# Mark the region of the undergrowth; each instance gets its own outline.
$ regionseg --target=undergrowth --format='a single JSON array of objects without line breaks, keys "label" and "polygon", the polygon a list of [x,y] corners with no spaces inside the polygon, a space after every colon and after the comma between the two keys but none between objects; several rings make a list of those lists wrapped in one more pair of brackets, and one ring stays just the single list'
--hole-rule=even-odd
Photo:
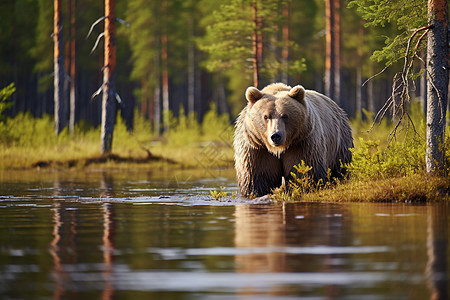
[{"label": "undergrowth", "polygon": [[[199,122],[194,114],[186,116],[184,110],[180,109],[180,117],[175,117],[170,113],[170,130],[161,135],[154,135],[151,122],[135,111],[133,131],[128,130],[123,119],[118,115],[114,129],[112,150],[115,155],[135,161],[149,156],[166,158],[176,162],[183,167],[194,167],[200,163],[207,164],[207,167],[216,167],[232,166],[233,152],[231,147],[233,128],[227,115],[218,115],[213,105],[205,116],[203,122]],[[29,168],[42,162],[48,162],[48,165],[55,165],[67,166],[64,162],[76,160],[84,161],[89,158],[101,156],[100,147],[100,128],[91,126],[82,121],[78,123],[72,133],[66,128],[56,137],[54,133],[54,121],[51,115],[47,115],[37,118],[28,113],[20,113],[13,118],[5,118],[0,121],[0,169],[6,169]],[[75,166],[71,162],[70,166]]]},{"label": "undergrowth", "polygon": [[448,175],[450,171],[450,132],[446,130],[445,150],[445,177],[434,177],[426,173],[425,158],[426,145],[425,140],[425,122],[418,106],[412,107],[411,118],[413,122],[406,123],[393,134],[393,128],[389,121],[385,121],[369,130],[373,126],[369,121],[353,120],[352,125],[355,141],[355,146],[352,150],[352,162],[346,165],[348,180],[339,180],[328,177],[325,183],[313,181],[311,174],[311,167],[307,166],[303,162],[295,167],[295,172],[291,173],[291,179],[288,184],[289,189],[274,189],[272,196],[275,200],[282,201],[384,201],[425,201],[449,199],[450,185]]}]

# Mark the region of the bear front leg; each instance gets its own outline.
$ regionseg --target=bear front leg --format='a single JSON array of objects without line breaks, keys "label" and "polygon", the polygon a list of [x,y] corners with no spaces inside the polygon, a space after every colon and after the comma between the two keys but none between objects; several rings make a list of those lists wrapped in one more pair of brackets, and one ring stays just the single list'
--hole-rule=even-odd
[{"label": "bear front leg", "polygon": [[255,196],[259,197],[269,194],[273,189],[278,187],[281,185],[283,173],[281,161],[266,150],[257,150],[249,148],[247,149],[241,149],[236,153],[235,160],[235,165],[240,192],[246,197]]}]

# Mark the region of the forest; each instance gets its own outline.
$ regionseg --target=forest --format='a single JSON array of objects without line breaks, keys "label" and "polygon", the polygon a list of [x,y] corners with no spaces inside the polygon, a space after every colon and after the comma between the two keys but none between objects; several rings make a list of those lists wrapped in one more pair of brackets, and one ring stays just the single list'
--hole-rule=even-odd
[{"label": "forest", "polygon": [[[200,144],[217,139],[229,146],[232,137],[232,123],[245,103],[244,91],[249,85],[261,88],[272,82],[283,82],[293,86],[299,84],[326,94],[346,111],[351,119],[367,122],[365,131],[373,120],[377,122],[384,118],[390,125],[382,144],[389,146],[403,128],[425,141],[425,111],[427,115],[426,139],[427,151],[426,157],[427,173],[447,169],[445,161],[448,84],[448,1],[410,0],[402,3],[380,0],[267,0],[153,0],[109,0],[101,1],[79,0],[54,0],[53,7],[48,1],[14,0],[0,2],[0,44],[0,129],[6,153],[11,152],[12,145],[36,148],[36,140],[46,140],[48,145],[58,144],[48,139],[46,130],[38,130],[37,122],[45,124],[53,114],[56,138],[64,129],[72,134],[71,144],[76,143],[72,132],[101,127],[101,153],[111,153],[115,123],[123,122],[127,132],[134,133],[135,145],[150,154],[150,148],[165,139],[167,150],[160,149],[161,154],[183,143],[183,139],[200,138]],[[412,106],[419,107],[415,124],[410,113]],[[170,146],[166,142],[170,131],[172,141],[177,136],[182,138]],[[355,129],[362,124],[355,123],[354,138],[358,139],[361,132]],[[33,125],[25,125],[28,117],[35,118]],[[126,137],[121,140],[128,147]]]},{"label": "forest", "polygon": [[[168,128],[162,112],[168,109],[178,116],[181,106],[186,113],[195,112],[200,121],[213,102],[219,114],[228,113],[231,121],[245,104],[243,93],[247,87],[254,84],[254,64],[252,34],[257,33],[257,67],[259,71],[257,85],[261,88],[269,83],[280,81],[292,85],[301,84],[307,88],[328,92],[325,85],[326,69],[326,1],[290,0],[249,1],[245,0],[154,0],[116,1],[115,14],[122,22],[116,22],[117,36],[116,88],[121,100],[120,113],[131,128],[134,113],[140,113],[153,122],[155,130],[160,133]],[[20,112],[30,112],[37,117],[54,112],[53,91],[53,7],[45,0],[13,0],[1,2],[0,63],[0,86],[4,87],[11,83],[15,83],[16,91],[12,97],[14,104],[6,113],[13,116]],[[382,48],[386,39],[401,33],[396,24],[385,24],[382,28],[366,27],[355,6],[348,7],[348,1],[327,1],[337,5],[334,13],[337,17],[333,29],[338,35],[334,48],[336,59],[337,89],[332,98],[352,116],[360,114],[362,108],[373,113],[379,110],[391,93],[393,76],[402,65],[394,65],[379,76],[362,86],[365,80],[382,70],[386,62],[370,58],[373,52]],[[64,0],[61,5],[62,19],[62,37],[64,56],[64,108],[63,121],[65,125],[83,120],[94,126],[100,125],[101,107],[101,96],[91,100],[92,95],[102,84],[103,53],[103,38],[92,52],[97,37],[103,30],[103,24],[98,24],[87,38],[92,24],[105,14],[103,1],[77,0]],[[418,77],[414,94],[419,97],[423,88]],[[71,113],[70,100],[76,103]]]}]

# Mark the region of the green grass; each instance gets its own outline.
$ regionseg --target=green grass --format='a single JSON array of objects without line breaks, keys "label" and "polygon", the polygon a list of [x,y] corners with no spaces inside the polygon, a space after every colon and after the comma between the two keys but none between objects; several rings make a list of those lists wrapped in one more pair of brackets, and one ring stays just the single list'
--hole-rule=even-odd
[{"label": "green grass", "polygon": [[[233,150],[231,146],[234,130],[227,115],[218,115],[213,106],[200,125],[195,115],[185,116],[182,111],[179,118],[170,117],[170,130],[161,136],[153,135],[151,123],[136,112],[133,133],[128,132],[123,120],[118,118],[115,126],[113,142],[113,153],[106,155],[100,154],[100,128],[93,128],[82,122],[77,125],[72,134],[66,129],[56,138],[54,134],[54,124],[51,115],[36,119],[29,114],[20,114],[13,118],[0,118],[0,169],[63,168],[172,168],[206,169],[229,168],[233,167]],[[273,198],[282,201],[396,201],[436,200],[449,199],[450,148],[450,131],[446,131],[446,177],[432,177],[425,173],[425,124],[422,111],[415,105],[411,114],[414,124],[407,122],[398,127],[395,137],[390,134],[394,128],[394,123],[385,121],[373,127],[370,121],[351,120],[355,145],[352,162],[346,166],[350,174],[349,179],[323,184],[314,183],[308,176],[308,166],[300,165],[289,192],[279,189],[273,192]],[[223,197],[221,191],[211,191],[214,198]]]},{"label": "green grass", "polygon": [[194,167],[208,168],[231,167],[233,163],[233,151],[231,147],[233,127],[229,122],[228,116],[217,115],[213,106],[210,111],[205,115],[203,124],[198,123],[194,114],[188,117],[183,115],[178,118],[171,117],[169,132],[161,136],[153,135],[151,124],[136,112],[133,132],[128,132],[123,120],[119,117],[115,125],[113,140],[112,154],[102,155],[100,151],[100,128],[94,128],[83,123],[77,124],[73,133],[69,133],[66,127],[58,137],[55,138],[53,120],[50,116],[35,118],[28,114],[19,114],[0,123],[0,169],[24,169],[36,167],[53,167],[57,168],[98,166],[120,168],[131,168],[154,166],[167,167],[196,168]]},{"label": "green grass", "polygon": [[385,121],[374,126],[368,121],[352,120],[351,124],[353,129],[355,146],[351,151],[353,155],[352,162],[346,165],[348,172],[348,178],[343,180],[329,180],[324,184],[314,182],[308,172],[310,167],[301,164],[297,166],[297,170],[289,184],[290,190],[279,189],[273,190],[273,199],[280,201],[327,201],[336,202],[349,201],[353,202],[394,201],[402,202],[448,200],[450,196],[450,181],[448,175],[450,171],[450,132],[446,130],[445,153],[445,175],[441,177],[428,175],[425,171],[425,120],[416,103],[412,108],[411,116],[412,122],[408,120],[400,125],[394,135],[395,123]]},{"label": "green grass", "polygon": [[365,181],[361,181],[353,179],[301,193],[295,188],[289,192],[282,190],[276,190],[272,196],[274,200],[278,201],[293,202],[404,202],[408,203],[415,202],[446,201],[450,200],[449,188],[450,189],[448,177],[437,177],[428,175],[424,173],[419,174],[415,174],[403,177],[398,177],[382,179],[374,179]]}]

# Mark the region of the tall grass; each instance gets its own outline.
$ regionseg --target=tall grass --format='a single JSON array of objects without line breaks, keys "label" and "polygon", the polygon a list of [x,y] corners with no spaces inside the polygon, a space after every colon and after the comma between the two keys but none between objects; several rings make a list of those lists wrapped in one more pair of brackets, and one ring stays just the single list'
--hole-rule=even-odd
[{"label": "tall grass", "polygon": [[[115,123],[112,149],[115,154],[128,158],[141,158],[150,155],[164,157],[178,162],[181,166],[194,167],[203,159],[202,154],[206,148],[214,146],[214,151],[219,152],[224,159],[213,161],[218,163],[218,166],[231,165],[232,157],[231,141],[233,129],[227,115],[218,115],[214,106],[205,116],[201,125],[194,114],[186,116],[181,109],[179,117],[170,116],[170,131],[160,135],[154,135],[150,122],[137,112],[135,114],[133,130],[130,132],[127,128],[123,119],[119,115]],[[41,161],[58,162],[64,162],[70,160],[81,160],[95,156],[100,156],[100,128],[90,126],[84,122],[78,123],[75,127],[74,132],[70,133],[66,127],[57,138],[54,133],[54,123],[52,117],[47,115],[37,119],[28,113],[21,113],[13,118],[8,118],[0,123],[0,169],[21,168],[28,168]]]},{"label": "tall grass", "polygon": [[425,134],[426,124],[419,103],[412,103],[410,117],[397,127],[395,122],[384,120],[379,124],[372,124],[370,115],[365,121],[358,119],[350,121],[353,131],[355,146],[352,150],[352,162],[345,166],[348,172],[348,180],[335,180],[335,184],[331,184],[331,180],[324,184],[314,182],[309,172],[310,168],[303,163],[296,167],[296,172],[289,183],[290,190],[276,189],[273,193],[273,197],[278,200],[287,201],[376,201],[384,200],[395,201],[430,200],[448,199],[450,186],[448,176],[450,169],[450,132],[446,130],[445,144],[445,177],[433,177],[426,174],[425,169],[425,153],[426,149]]}]

